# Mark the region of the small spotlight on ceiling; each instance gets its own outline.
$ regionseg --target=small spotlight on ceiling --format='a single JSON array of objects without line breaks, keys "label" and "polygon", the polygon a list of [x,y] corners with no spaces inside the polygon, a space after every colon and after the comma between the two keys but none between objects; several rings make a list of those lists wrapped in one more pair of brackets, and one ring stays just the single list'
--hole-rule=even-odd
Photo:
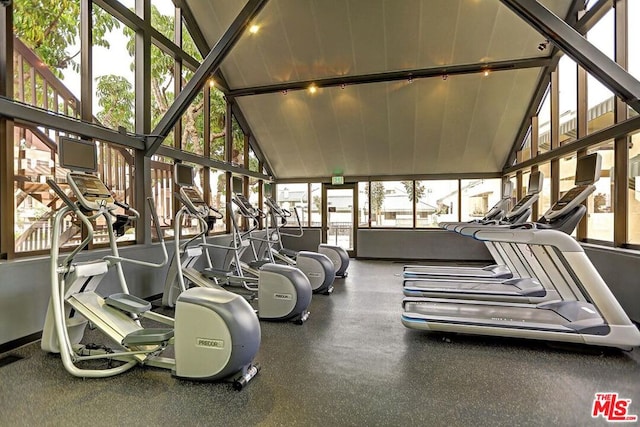
[{"label": "small spotlight on ceiling", "polygon": [[286,89],[282,91],[283,96],[284,95],[287,95],[288,93],[288,89],[287,91]]},{"label": "small spotlight on ceiling", "polygon": [[538,50],[543,51],[547,48],[549,44],[549,40],[545,40],[544,42],[539,43],[538,48]]},{"label": "small spotlight on ceiling", "polygon": [[340,86],[341,89],[345,89],[346,88],[346,84],[344,83],[343,82]]},{"label": "small spotlight on ceiling", "polygon": [[411,76],[409,76],[408,81],[408,83],[413,83],[413,77]]},{"label": "small spotlight on ceiling", "polygon": [[309,93],[314,94],[317,92],[317,86],[314,84],[313,84],[308,87],[308,89]]},{"label": "small spotlight on ceiling", "polygon": [[210,78],[208,83],[210,88],[214,88],[215,86],[215,80],[212,78]]},{"label": "small spotlight on ceiling", "polygon": [[259,31],[260,27],[259,25],[254,25],[256,24],[250,26],[249,31],[251,34],[255,34]]},{"label": "small spotlight on ceiling", "polygon": [[489,70],[485,70],[484,73],[484,75],[485,77],[489,75],[490,71]]},{"label": "small spotlight on ceiling", "polygon": [[445,82],[448,78],[448,75],[447,74],[443,74],[445,75],[442,75],[442,78]]}]

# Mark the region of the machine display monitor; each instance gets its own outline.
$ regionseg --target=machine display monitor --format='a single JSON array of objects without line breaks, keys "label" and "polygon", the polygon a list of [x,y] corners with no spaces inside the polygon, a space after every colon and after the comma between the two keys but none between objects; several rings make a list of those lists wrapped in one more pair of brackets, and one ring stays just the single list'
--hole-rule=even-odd
[{"label": "machine display monitor", "polygon": [[242,194],[243,192],[243,182],[242,178],[234,176],[232,179],[232,189],[233,193],[238,194]]},{"label": "machine display monitor", "polygon": [[530,194],[536,194],[540,192],[541,191],[540,184],[541,179],[540,177],[541,173],[539,172],[534,172],[530,174],[528,190],[527,193]]},{"label": "machine display monitor", "polygon": [[174,167],[174,178],[177,185],[184,187],[191,187],[194,185],[193,172],[193,167],[180,163],[176,163]]},{"label": "machine display monitor", "polygon": [[597,152],[584,157],[582,157],[577,160],[575,180],[575,185],[588,185],[594,183],[600,178],[601,158]]},{"label": "machine display monitor", "polygon": [[94,142],[66,137],[59,137],[59,162],[61,167],[74,171],[93,172],[97,172],[97,150]]}]

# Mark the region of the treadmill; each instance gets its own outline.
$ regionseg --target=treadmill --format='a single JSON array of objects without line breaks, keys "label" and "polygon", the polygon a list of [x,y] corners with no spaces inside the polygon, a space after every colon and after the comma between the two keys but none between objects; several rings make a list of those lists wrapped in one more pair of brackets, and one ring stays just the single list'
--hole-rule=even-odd
[{"label": "treadmill", "polygon": [[[640,345],[640,331],[626,314],[586,255],[578,242],[566,233],[559,230],[545,229],[544,222],[515,228],[498,227],[479,229],[474,232],[475,239],[535,247],[541,247],[553,254],[555,262],[549,275],[560,277],[566,282],[567,287],[557,287],[560,299],[536,304],[491,301],[408,297],[403,300],[402,323],[407,327],[413,329],[535,339],[614,347],[628,350]],[[600,160],[597,153],[578,160],[576,183],[583,181],[587,175],[594,176]],[[544,217],[551,218],[564,207],[574,204],[575,197],[570,194],[582,191],[585,186],[581,184],[563,197]]]},{"label": "treadmill", "polygon": [[[403,277],[407,279],[414,278],[437,278],[442,277],[447,279],[460,277],[465,278],[501,278],[505,279],[526,276],[526,272],[513,263],[502,248],[492,242],[485,242],[488,249],[496,264],[483,267],[437,266],[404,265]],[[544,179],[544,175],[540,171],[531,173],[527,193],[515,206],[500,219],[486,220],[467,222],[451,222],[439,224],[444,228],[451,231],[458,231],[467,226],[476,225],[510,225],[524,223],[529,217],[534,203],[538,200]],[[506,183],[504,191],[510,198],[511,190],[511,183]]]},{"label": "treadmill", "polygon": [[[501,247],[508,257],[509,265],[516,266],[521,276],[509,279],[481,277],[456,277],[406,278],[403,283],[403,291],[406,296],[411,297],[472,299],[513,302],[537,303],[560,298],[560,294],[570,292],[568,283],[555,272],[560,261],[555,253],[547,248],[514,242],[491,242],[497,246]],[[538,222],[518,225],[495,226],[470,224],[458,230],[461,234],[474,237],[476,232],[482,230],[521,227],[534,227],[562,231],[569,235],[585,214],[586,210],[582,203],[595,189],[594,183],[599,179],[600,161],[598,156],[587,156],[578,162],[577,168],[592,172],[590,176],[584,172],[582,177],[576,176],[576,186],[566,194],[544,214]]]},{"label": "treadmill", "polygon": [[406,327],[414,329],[558,341],[615,347],[627,350],[640,345],[640,332],[626,314],[589,260],[579,243],[568,235],[556,230],[530,229],[492,229],[476,232],[476,239],[523,243],[548,247],[557,253],[571,279],[572,292],[576,299],[571,299],[572,295],[562,295],[563,299],[534,305],[530,304],[468,300],[425,298],[404,298],[402,322]]}]

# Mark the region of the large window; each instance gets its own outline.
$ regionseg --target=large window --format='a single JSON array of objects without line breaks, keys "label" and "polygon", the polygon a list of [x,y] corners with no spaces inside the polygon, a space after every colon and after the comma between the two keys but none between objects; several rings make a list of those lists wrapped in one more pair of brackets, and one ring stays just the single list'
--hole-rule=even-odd
[{"label": "large window", "polygon": [[458,221],[458,215],[459,211],[458,207],[459,185],[458,180],[427,180],[423,181],[416,181],[416,227],[438,227],[438,222],[451,221]]},{"label": "large window", "polygon": [[496,204],[501,199],[502,183],[501,179],[473,179],[471,180],[461,180],[462,197],[461,198],[461,221],[467,221],[482,218],[488,210]]},{"label": "large window", "polygon": [[312,227],[320,227],[322,224],[322,217],[323,213],[322,208],[322,183],[311,183],[311,192],[310,196],[311,206],[311,213],[309,225]]},{"label": "large window", "polygon": [[538,153],[532,153],[532,156],[549,151],[551,147],[551,112],[550,91],[548,88],[538,111]]},{"label": "large window", "polygon": [[226,231],[226,213],[227,209],[226,200],[226,172],[212,169],[210,171],[210,205],[219,211],[224,217],[220,220],[216,221],[214,228],[214,232],[221,232]]},{"label": "large window", "polygon": [[559,103],[560,145],[570,142],[576,139],[577,120],[577,65],[569,56],[563,55],[559,62],[558,69],[559,91]]},{"label": "large window", "polygon": [[155,202],[159,222],[165,237],[173,236],[173,221],[174,217],[173,198],[174,189],[173,186],[173,160],[160,156],[153,156],[151,160],[151,192]]},{"label": "large window", "polygon": [[588,220],[587,225],[587,238],[592,239],[606,241],[613,241],[614,212],[613,201],[613,170],[614,160],[613,141],[609,142],[589,150],[589,154],[598,152],[602,157],[602,165],[600,178],[596,184],[596,191],[589,197],[587,205],[588,209],[587,216]]},{"label": "large window", "polygon": [[370,183],[371,217],[371,227],[413,227],[413,188],[412,181],[375,181]]},{"label": "large window", "polygon": [[[134,131],[135,92],[134,55],[133,43],[130,50],[127,44],[134,38],[134,32],[113,18],[114,24],[110,31],[105,34],[101,34],[102,28],[93,28],[93,50],[92,54],[93,62],[92,67],[93,77],[93,112],[98,122],[103,125],[112,129],[117,129],[122,126],[130,132]],[[122,60],[127,57],[131,60]],[[97,6],[93,8],[100,10]]]},{"label": "large window", "polygon": [[544,175],[544,179],[538,202],[538,217],[540,217],[550,208],[551,204],[551,172],[550,161],[540,165],[538,170]]},{"label": "large window", "polygon": [[368,192],[369,184],[365,182],[358,182],[358,227],[369,227],[369,197]]},{"label": "large window", "polygon": [[[588,127],[587,132],[591,133],[609,126],[614,123],[614,117],[613,110],[614,100],[613,93],[591,75],[587,76],[587,96],[588,102],[587,123]],[[614,59],[614,11],[612,8],[589,32],[587,37],[591,43],[610,58]]]},{"label": "large window", "polygon": [[[281,207],[290,211],[294,215],[294,209],[297,210],[300,220],[303,225],[307,225],[309,216],[308,207],[309,196],[308,191],[308,184],[304,183],[294,183],[290,184],[280,184],[276,185],[276,199]],[[287,226],[292,227],[298,226],[297,225],[294,218],[290,218],[287,223]]]},{"label": "large window", "polygon": [[[153,129],[168,110],[174,99],[174,60],[155,45],[151,45],[151,128]],[[165,145],[174,146],[173,134],[173,130],[162,143]]]}]

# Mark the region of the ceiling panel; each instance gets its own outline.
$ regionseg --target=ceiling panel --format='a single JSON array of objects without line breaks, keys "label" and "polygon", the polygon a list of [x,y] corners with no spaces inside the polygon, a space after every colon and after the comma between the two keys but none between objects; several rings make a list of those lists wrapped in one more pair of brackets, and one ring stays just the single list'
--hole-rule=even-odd
[{"label": "ceiling panel", "polygon": [[326,178],[338,170],[347,176],[364,176],[491,172],[500,171],[511,146],[512,139],[520,124],[540,71],[536,69],[496,72],[486,77],[479,75],[450,76],[447,80],[437,78],[379,84],[371,84],[321,89],[313,95],[303,91],[242,97],[239,102],[253,131],[259,136],[261,147],[278,178]]},{"label": "ceiling panel", "polygon": [[[351,176],[411,175],[497,172],[501,170],[515,139],[541,75],[541,68],[495,72],[486,77],[476,74],[421,79],[320,89],[313,97],[305,91],[236,97],[255,138],[277,178],[325,178],[338,171]],[[255,20],[261,27],[257,34],[245,33],[220,67],[231,89],[236,89],[341,76],[354,76],[385,72],[548,56],[551,50],[537,50],[542,37],[497,0],[270,0]],[[247,2],[235,0],[186,0],[209,44],[213,46]],[[540,1],[561,17],[567,13],[571,0]]]}]

